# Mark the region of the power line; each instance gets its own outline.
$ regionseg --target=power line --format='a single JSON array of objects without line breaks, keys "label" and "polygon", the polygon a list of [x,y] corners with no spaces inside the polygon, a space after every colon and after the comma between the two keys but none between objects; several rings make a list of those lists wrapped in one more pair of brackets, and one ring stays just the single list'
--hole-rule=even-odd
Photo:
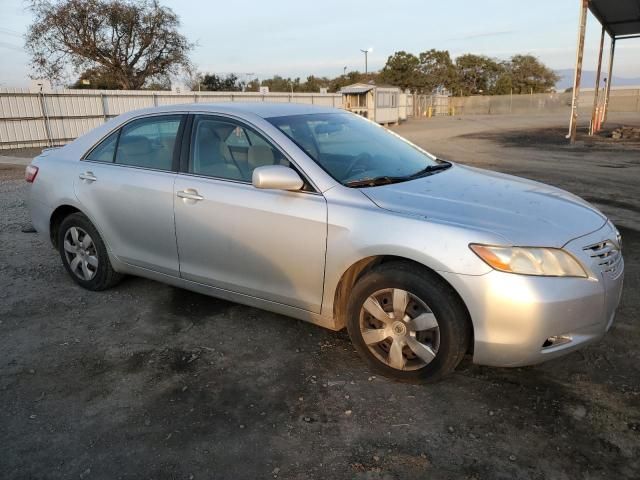
[{"label": "power line", "polygon": [[7,42],[0,41],[0,47],[9,49],[21,52],[24,52],[24,48],[17,45],[12,44]]},{"label": "power line", "polygon": [[22,38],[23,36],[23,34],[14,30],[9,29],[4,27],[0,27],[0,34],[3,34],[17,37]]}]

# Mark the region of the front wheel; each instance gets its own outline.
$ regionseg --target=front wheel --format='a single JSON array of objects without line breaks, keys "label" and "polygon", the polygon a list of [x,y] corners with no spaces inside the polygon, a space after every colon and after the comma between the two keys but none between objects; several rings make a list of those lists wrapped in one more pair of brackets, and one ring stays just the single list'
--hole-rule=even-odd
[{"label": "front wheel", "polygon": [[436,381],[454,370],[465,354],[470,340],[470,328],[466,309],[451,287],[434,274],[409,264],[399,263],[381,264],[362,277],[356,284],[350,297],[347,312],[347,329],[355,348],[372,369],[386,376],[400,380],[418,380],[430,382]]}]

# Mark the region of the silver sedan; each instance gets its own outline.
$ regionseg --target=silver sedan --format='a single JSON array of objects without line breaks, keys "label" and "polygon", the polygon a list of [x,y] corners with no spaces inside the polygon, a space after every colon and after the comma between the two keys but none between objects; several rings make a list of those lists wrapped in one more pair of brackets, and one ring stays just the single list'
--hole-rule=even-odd
[{"label": "silver sedan", "polygon": [[124,274],[136,275],[305,320],[333,330],[347,329],[357,351],[373,370],[395,378],[435,381],[453,370],[468,352],[476,363],[497,366],[520,366],[541,362],[569,352],[599,338],[611,327],[622,289],[623,267],[620,233],[602,213],[571,193],[532,181],[460,165],[437,158],[395,134],[367,120],[341,110],[289,104],[231,104],[179,105],[129,112],[114,119],[61,148],[43,151],[27,168],[33,224],[55,246],[70,277],[87,290],[101,290],[114,286]]}]

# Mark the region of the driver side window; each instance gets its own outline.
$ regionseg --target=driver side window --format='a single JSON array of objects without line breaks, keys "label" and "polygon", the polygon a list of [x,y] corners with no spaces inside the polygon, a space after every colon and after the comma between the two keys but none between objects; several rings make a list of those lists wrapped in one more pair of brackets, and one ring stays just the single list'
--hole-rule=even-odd
[{"label": "driver side window", "polygon": [[191,139],[188,172],[194,174],[224,179],[247,182],[251,182],[253,170],[258,167],[269,165],[280,165],[289,166],[289,163],[283,155],[263,137],[252,130],[233,121],[205,115],[199,115],[194,118]]}]

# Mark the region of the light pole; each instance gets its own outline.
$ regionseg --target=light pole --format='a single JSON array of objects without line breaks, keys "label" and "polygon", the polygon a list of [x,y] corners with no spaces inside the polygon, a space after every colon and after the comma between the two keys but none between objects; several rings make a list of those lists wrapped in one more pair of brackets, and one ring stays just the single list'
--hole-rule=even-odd
[{"label": "light pole", "polygon": [[360,49],[360,51],[364,53],[365,57],[365,74],[369,73],[368,72],[368,53],[372,52],[373,50],[373,48],[370,48],[366,49]]},{"label": "light pole", "polygon": [[246,89],[247,83],[249,76],[255,75],[254,74],[253,72],[245,72],[244,75],[244,82],[242,88],[243,93]]}]

